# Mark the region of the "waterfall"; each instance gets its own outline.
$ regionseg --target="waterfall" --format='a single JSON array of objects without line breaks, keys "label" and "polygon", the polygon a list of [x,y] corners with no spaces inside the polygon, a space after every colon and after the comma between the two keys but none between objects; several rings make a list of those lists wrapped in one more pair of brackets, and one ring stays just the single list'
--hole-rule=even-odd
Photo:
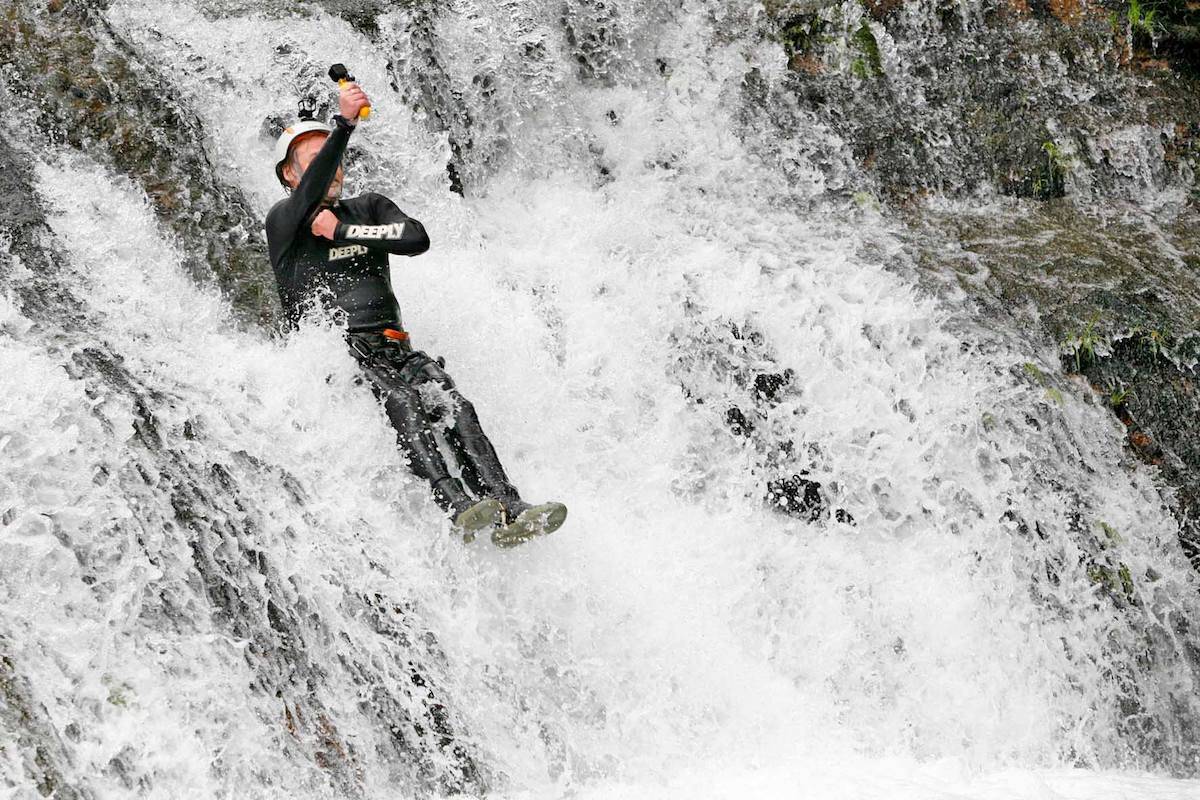
[{"label": "waterfall", "polygon": [[[923,273],[919,254],[946,242],[889,209],[848,128],[800,103],[773,7],[741,0],[262,4],[230,0],[68,2],[10,14],[0,52],[21,76],[0,92],[0,204],[0,795],[17,797],[892,797],[1190,797],[1200,790],[1200,579],[1181,550],[1171,488],[1124,446],[1125,431],[1087,381],[1062,373],[1058,343]],[[527,498],[564,500],[572,512],[562,531],[509,552],[460,540],[397,451],[393,434],[333,327],[315,320],[286,338],[275,333],[260,221],[281,194],[270,165],[272,132],[306,95],[329,105],[328,64],[346,62],[373,101],[348,155],[348,194],[378,190],[425,224],[434,246],[425,256],[393,261],[393,282],[415,347],[443,357]],[[73,45],[95,77],[55,96],[47,50]],[[921,71],[879,30],[879,59],[916,102]],[[1071,185],[1079,202],[1136,184],[1096,173]],[[971,162],[944,167],[949,145],[918,165],[952,184]],[[1154,192],[1179,191],[1192,176],[1146,168]],[[940,212],[966,219],[980,200],[946,198]],[[855,10],[835,19],[850,36],[872,21]],[[39,108],[63,127],[28,125]],[[853,51],[826,54],[850,71]]]}]

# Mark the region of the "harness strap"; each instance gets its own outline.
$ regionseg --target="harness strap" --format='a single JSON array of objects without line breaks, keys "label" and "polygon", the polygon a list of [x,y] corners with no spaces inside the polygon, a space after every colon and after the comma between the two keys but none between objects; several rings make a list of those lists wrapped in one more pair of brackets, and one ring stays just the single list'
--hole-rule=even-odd
[{"label": "harness strap", "polygon": [[402,345],[405,353],[412,349],[408,347],[409,335],[405,330],[386,328],[382,330],[353,333],[349,333],[346,338],[352,352],[361,359],[370,359],[376,357],[387,357],[393,355],[392,351],[397,349],[388,345],[395,344]]}]

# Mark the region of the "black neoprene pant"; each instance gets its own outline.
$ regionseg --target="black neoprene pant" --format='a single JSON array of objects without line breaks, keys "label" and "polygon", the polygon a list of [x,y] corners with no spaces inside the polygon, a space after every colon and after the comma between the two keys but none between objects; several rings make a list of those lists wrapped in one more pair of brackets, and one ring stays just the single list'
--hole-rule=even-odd
[{"label": "black neoprene pant", "polygon": [[[414,474],[429,481],[436,500],[447,511],[459,513],[476,501],[464,489],[464,482],[476,499],[494,497],[507,504],[520,502],[518,492],[509,480],[491,443],[483,431],[474,407],[459,391],[440,363],[420,351],[412,350],[406,341],[389,340],[378,334],[349,334],[351,350],[377,396],[383,400],[386,412]],[[446,426],[444,435],[461,469],[461,482],[450,474],[435,437],[432,424],[442,421],[447,410],[452,416],[451,424]],[[449,408],[425,403],[420,389],[430,384],[441,387]]]}]

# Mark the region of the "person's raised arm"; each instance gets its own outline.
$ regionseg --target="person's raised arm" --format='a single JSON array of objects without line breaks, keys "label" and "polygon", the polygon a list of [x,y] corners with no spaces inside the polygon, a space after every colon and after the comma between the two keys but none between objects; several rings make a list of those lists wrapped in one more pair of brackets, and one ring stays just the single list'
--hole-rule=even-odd
[{"label": "person's raised arm", "polygon": [[334,129],[303,173],[298,184],[286,200],[276,206],[267,220],[269,234],[281,242],[293,240],[300,227],[308,221],[323,200],[330,185],[336,174],[350,136],[359,118],[359,110],[370,103],[357,84],[346,84],[339,96],[339,115],[334,117]]},{"label": "person's raised arm", "polygon": [[338,115],[334,117],[334,129],[302,175],[300,181],[288,199],[288,204],[296,206],[302,220],[308,216],[312,211],[325,197],[327,191],[336,174],[353,128],[355,124]]}]

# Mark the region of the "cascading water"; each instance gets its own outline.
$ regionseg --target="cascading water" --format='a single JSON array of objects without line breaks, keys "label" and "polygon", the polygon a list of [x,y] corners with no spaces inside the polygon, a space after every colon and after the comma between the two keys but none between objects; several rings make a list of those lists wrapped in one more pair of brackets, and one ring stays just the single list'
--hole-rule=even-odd
[{"label": "cascading water", "polygon": [[[94,12],[112,38],[170,82],[171,100],[197,115],[187,163],[212,163],[211,189],[245,196],[250,233],[277,197],[262,120],[289,116],[299,95],[330,91],[323,67],[345,61],[372,95],[375,116],[354,136],[349,185],[385,192],[431,231],[432,251],[395,264],[394,283],[417,346],[444,356],[527,497],[561,497],[573,511],[561,533],[512,552],[458,541],[396,451],[392,434],[334,331],[316,321],[284,341],[238,320],[223,295],[188,269],[196,228],[165,226],[174,213],[87,143],[45,143],[11,120],[0,134],[6,204],[0,334],[0,787],[14,797],[382,797],[460,794],[506,797],[1195,797],[1199,770],[1200,582],[1181,552],[1165,489],[1123,449],[1121,428],[1085,385],[1060,377],[1055,346],[977,316],[951,292],[922,292],[900,222],[846,195],[871,184],[830,122],[785,101],[786,61],[756,3],[466,2],[376,9],[354,27],[326,10],[210,0],[115,0]],[[27,116],[31,103],[11,88],[3,101]]]}]

